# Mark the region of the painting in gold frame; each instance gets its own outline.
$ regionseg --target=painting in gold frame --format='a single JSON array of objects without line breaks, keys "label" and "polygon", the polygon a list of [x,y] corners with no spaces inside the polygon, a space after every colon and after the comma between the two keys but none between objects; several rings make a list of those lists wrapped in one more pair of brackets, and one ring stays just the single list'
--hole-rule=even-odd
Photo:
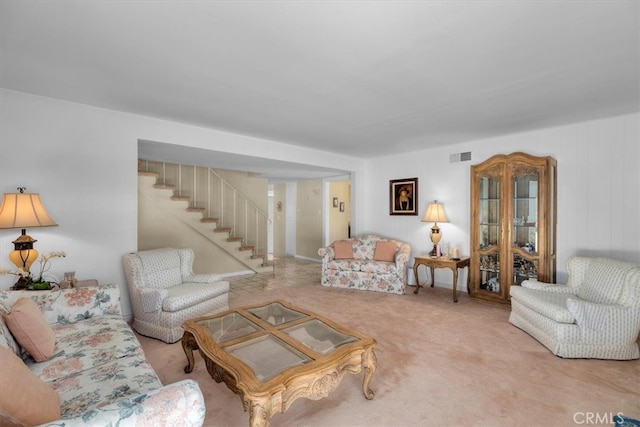
[{"label": "painting in gold frame", "polygon": [[405,179],[390,180],[389,188],[390,198],[390,215],[418,215],[418,178],[407,178]]}]

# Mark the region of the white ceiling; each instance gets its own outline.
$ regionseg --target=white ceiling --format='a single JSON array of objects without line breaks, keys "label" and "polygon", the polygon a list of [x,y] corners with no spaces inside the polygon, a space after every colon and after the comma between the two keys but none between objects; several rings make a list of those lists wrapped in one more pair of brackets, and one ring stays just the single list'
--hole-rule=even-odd
[{"label": "white ceiling", "polygon": [[102,107],[223,130],[347,155],[378,157],[395,152],[400,145],[408,151],[640,111],[640,1],[158,1],[26,1],[0,0],[0,87]]}]

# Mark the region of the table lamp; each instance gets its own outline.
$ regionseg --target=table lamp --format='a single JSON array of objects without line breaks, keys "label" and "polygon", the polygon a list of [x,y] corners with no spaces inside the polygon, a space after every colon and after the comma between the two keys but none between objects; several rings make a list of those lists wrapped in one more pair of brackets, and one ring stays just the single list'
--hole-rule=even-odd
[{"label": "table lamp", "polygon": [[[13,241],[14,249],[9,255],[9,259],[17,268],[27,272],[33,263],[38,257],[38,251],[32,246],[37,240],[26,234],[26,228],[37,227],[57,226],[58,224],[49,216],[40,199],[40,195],[35,193],[25,193],[26,187],[17,187],[19,193],[4,193],[0,208],[0,229],[22,229],[22,233],[17,239]],[[11,289],[17,290],[26,288],[27,283],[27,279],[21,276]]]},{"label": "table lamp", "polygon": [[425,214],[421,222],[432,222],[435,224],[431,227],[430,238],[433,244],[433,248],[430,253],[431,257],[437,255],[437,246],[441,239],[441,235],[440,230],[437,224],[438,222],[443,223],[449,222],[445,214],[443,204],[436,201],[438,200],[434,200],[434,202],[428,204]]}]

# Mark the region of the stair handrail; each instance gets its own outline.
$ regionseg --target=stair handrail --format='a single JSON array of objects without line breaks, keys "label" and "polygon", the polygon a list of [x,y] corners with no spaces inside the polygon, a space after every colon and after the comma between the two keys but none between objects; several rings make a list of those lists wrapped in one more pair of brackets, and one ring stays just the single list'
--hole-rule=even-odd
[{"label": "stair handrail", "polygon": [[211,168],[207,168],[209,172],[213,174],[220,179],[222,183],[223,183],[227,186],[232,190],[233,190],[234,194],[238,196],[251,206],[259,215],[267,220],[267,224],[271,224],[272,222],[267,213],[266,213],[245,196],[241,191],[237,189],[228,181],[218,173],[218,172]]},{"label": "stair handrail", "polygon": [[[197,207],[199,196],[197,192],[197,176],[196,167],[206,171],[208,177],[215,177],[222,191],[215,196],[211,188],[207,185],[205,200],[200,200],[207,205],[205,213],[211,217],[212,213],[212,202],[218,204],[220,209],[218,221],[218,227],[227,227],[225,220],[225,191],[230,190],[233,198],[233,212],[229,213],[231,217],[231,227],[230,237],[237,236],[238,228],[236,224],[239,214],[236,210],[238,198],[245,207],[241,209],[245,214],[243,239],[246,245],[254,247],[254,251],[266,251],[266,243],[260,242],[260,230],[262,226],[266,227],[273,222],[266,213],[214,169],[209,167],[199,167],[195,165],[188,165],[193,168],[193,177],[188,180],[193,182],[193,193],[190,197],[190,207]],[[184,165],[177,163],[170,163],[178,168],[176,187],[177,195],[183,196],[182,169]],[[249,234],[248,212],[255,212],[255,224],[251,227],[255,232],[255,242],[251,241]],[[167,173],[166,166],[169,162],[158,161],[160,171],[158,171],[163,184],[167,184]],[[149,170],[149,161],[139,159],[138,170]],[[208,183],[212,181],[207,177]]]}]

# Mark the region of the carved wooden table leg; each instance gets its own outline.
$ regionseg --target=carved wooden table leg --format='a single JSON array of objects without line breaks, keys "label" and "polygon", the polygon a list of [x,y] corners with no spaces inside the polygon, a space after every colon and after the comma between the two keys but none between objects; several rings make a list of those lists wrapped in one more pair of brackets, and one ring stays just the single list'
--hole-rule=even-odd
[{"label": "carved wooden table leg", "polygon": [[263,399],[265,400],[251,401],[250,404],[250,427],[269,427],[270,423],[271,413],[271,407],[269,399]]},{"label": "carved wooden table leg", "polygon": [[458,302],[457,295],[457,285],[458,273],[458,269],[457,267],[453,267],[452,269],[453,273],[453,300],[454,302]]},{"label": "carved wooden table leg", "polygon": [[185,366],[184,371],[186,373],[192,373],[195,363],[193,352],[193,350],[197,350],[198,348],[197,344],[193,335],[189,332],[185,331],[182,338],[182,346],[187,358],[188,362],[187,366]]},{"label": "carved wooden table leg", "polygon": [[373,399],[374,393],[370,388],[370,384],[373,376],[375,372],[377,364],[377,359],[375,354],[372,348],[362,353],[362,365],[364,373],[363,386],[363,392],[366,398],[369,400]]},{"label": "carved wooden table leg", "polygon": [[429,265],[430,270],[431,280],[431,287],[433,288],[435,284],[435,278],[434,274],[435,270],[435,267],[431,265],[430,267]]}]

